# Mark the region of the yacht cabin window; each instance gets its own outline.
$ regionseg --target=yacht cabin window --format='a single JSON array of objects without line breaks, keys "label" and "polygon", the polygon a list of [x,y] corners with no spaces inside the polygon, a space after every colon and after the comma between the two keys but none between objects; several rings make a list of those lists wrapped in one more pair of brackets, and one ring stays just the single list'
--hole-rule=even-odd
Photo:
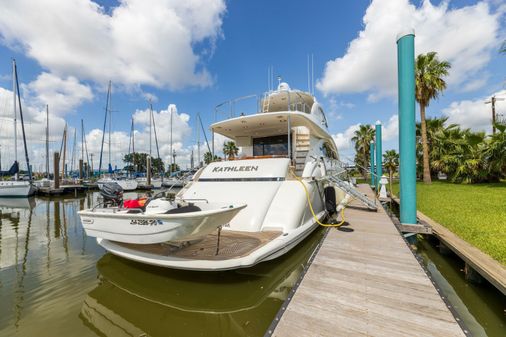
[{"label": "yacht cabin window", "polygon": [[275,136],[266,137],[258,138],[253,138],[253,156],[278,155],[288,155],[288,142],[287,135],[279,135]]}]

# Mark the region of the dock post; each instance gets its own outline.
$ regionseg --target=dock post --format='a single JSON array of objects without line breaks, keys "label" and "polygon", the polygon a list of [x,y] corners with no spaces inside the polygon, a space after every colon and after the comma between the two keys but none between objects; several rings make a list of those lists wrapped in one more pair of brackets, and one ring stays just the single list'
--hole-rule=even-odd
[{"label": "dock post", "polygon": [[374,140],[371,140],[370,145],[370,166],[371,182],[370,184],[371,188],[374,188],[375,184],[375,175],[374,177],[375,171],[375,151]]},{"label": "dock post", "polygon": [[400,162],[399,166],[400,182],[400,221],[403,224],[417,224],[416,207],[416,162],[415,93],[415,85],[414,40],[415,36],[413,28],[397,35],[398,80],[399,138],[399,142]]},{"label": "dock post", "polygon": [[380,186],[380,182],[382,175],[382,126],[380,121],[379,120],[376,122],[375,129],[375,134],[376,146],[375,144],[376,152],[376,190],[378,194],[379,192]]},{"label": "dock post", "polygon": [[84,176],[83,171],[83,160],[81,159],[79,159],[79,179],[83,179]]},{"label": "dock post", "polygon": [[147,185],[150,186],[151,184],[151,157],[149,156],[147,156],[146,174],[147,180]]},{"label": "dock post", "polygon": [[60,187],[59,167],[59,154],[58,152],[54,152],[54,188],[57,189]]}]

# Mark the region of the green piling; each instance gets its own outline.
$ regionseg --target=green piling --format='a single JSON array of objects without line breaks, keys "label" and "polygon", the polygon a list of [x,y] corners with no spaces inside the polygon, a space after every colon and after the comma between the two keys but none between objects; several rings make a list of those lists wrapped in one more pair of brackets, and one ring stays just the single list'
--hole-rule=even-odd
[{"label": "green piling", "polygon": [[397,35],[398,72],[399,141],[400,165],[399,173],[400,175],[400,222],[403,224],[417,224],[416,209],[416,158],[415,95],[415,78],[414,31],[410,30]]},{"label": "green piling", "polygon": [[371,140],[370,145],[370,167],[371,181],[370,185],[372,189],[375,185],[375,175],[374,177],[375,171],[374,167],[375,165],[375,155],[374,150],[375,152],[374,142],[375,141]]},{"label": "green piling", "polygon": [[382,129],[381,122],[377,121],[375,126],[376,152],[376,191],[379,191],[380,186],[380,182],[382,174]]}]

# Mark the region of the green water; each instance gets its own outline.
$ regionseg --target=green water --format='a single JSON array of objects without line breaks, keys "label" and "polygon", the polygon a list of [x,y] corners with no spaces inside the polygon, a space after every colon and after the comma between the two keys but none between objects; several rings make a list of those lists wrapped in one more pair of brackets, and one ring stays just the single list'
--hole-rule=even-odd
[{"label": "green water", "polygon": [[502,295],[497,289],[485,281],[481,284],[474,284],[466,281],[464,274],[464,262],[454,254],[442,255],[439,251],[438,244],[427,239],[419,238],[417,243],[418,253],[423,259],[425,265],[443,292],[448,298],[450,302],[473,336],[481,336],[502,337],[506,336],[506,296]]},{"label": "green water", "polygon": [[86,237],[76,212],[92,204],[97,195],[89,193],[86,197],[62,199],[37,199],[0,200],[0,336],[238,336],[263,336],[322,236],[323,232],[319,229],[291,252],[276,260],[260,264],[252,268],[225,272],[204,273],[172,270],[143,265],[119,258],[105,252],[92,238]]}]

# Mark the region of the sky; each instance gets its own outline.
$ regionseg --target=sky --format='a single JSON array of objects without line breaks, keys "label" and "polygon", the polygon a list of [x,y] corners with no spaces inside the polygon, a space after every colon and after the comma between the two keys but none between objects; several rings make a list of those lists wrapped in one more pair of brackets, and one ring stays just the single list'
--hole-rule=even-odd
[{"label": "sky", "polygon": [[[128,152],[132,117],[134,121],[136,151],[149,152],[149,101],[152,105],[162,159],[168,162],[170,157],[170,117],[173,110],[172,138],[177,162],[182,168],[189,166],[192,149],[195,157],[199,114],[210,141],[209,125],[215,121],[215,107],[224,101],[251,94],[262,95],[268,88],[268,69],[272,66],[274,78],[280,77],[293,88],[308,90],[308,54],[313,57],[315,95],[327,114],[330,129],[344,161],[353,158],[352,136],[359,124],[373,124],[379,120],[383,123],[384,150],[398,149],[396,34],[405,28],[415,28],[415,54],[433,51],[452,64],[446,91],[427,108],[428,117],[445,117],[463,127],[490,132],[491,108],[484,102],[493,95],[506,98],[506,54],[499,54],[500,45],[506,38],[506,2],[498,0],[478,1],[410,1],[406,0],[340,1],[154,0],[93,1],[89,0],[0,0],[0,147],[2,168],[6,169],[14,160],[12,87],[11,64],[14,57],[18,67],[30,159],[35,171],[45,170],[45,144],[46,104],[49,108],[50,151],[59,151],[64,127],[68,122],[69,157],[72,157],[74,130],[76,130],[76,159],[81,155],[81,119],[83,121],[88,152],[93,154],[94,168],[98,168],[108,81],[112,82],[111,160],[113,165],[123,166],[122,157]],[[237,107],[254,113],[255,101],[250,99]],[[496,111],[506,117],[506,101],[498,101]],[[103,168],[109,161],[107,132]],[[23,165],[22,143],[18,141],[17,155]],[[216,118],[225,119],[228,108],[222,107]],[[224,138],[216,137],[216,149],[221,148]],[[152,153],[156,152],[153,138]]]}]

